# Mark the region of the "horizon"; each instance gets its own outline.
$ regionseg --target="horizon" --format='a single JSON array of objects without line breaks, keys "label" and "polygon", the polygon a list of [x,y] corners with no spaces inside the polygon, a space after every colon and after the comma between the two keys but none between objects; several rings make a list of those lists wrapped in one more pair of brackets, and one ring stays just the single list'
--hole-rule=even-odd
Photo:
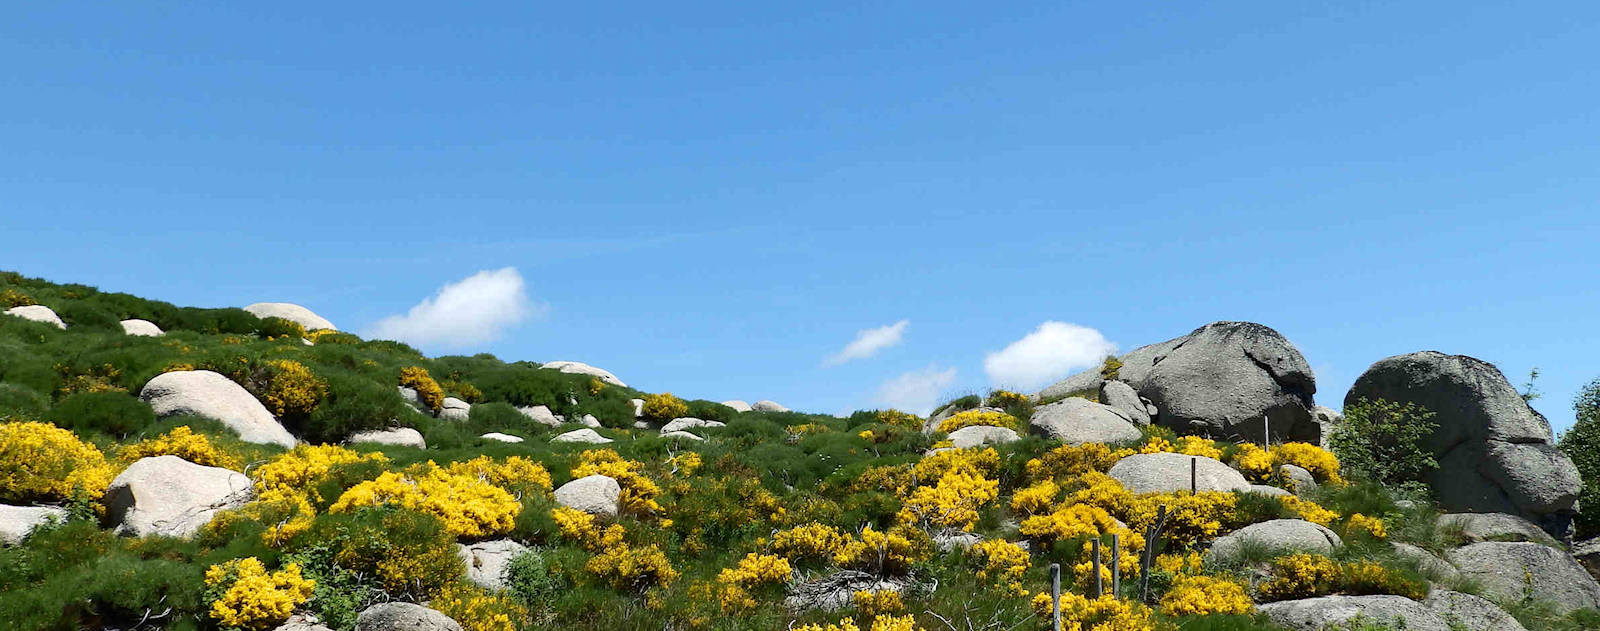
[{"label": "horizon", "polygon": [[432,355],[490,353],[507,360],[589,362],[641,389],[715,401],[772,399],[794,409],[833,414],[880,407],[916,407],[1001,386],[1030,392],[1117,354],[1222,320],[1256,321],[1283,333],[1316,372],[1319,404],[1338,409],[1351,382],[1375,360],[1427,349],[1493,362],[1518,389],[1535,367],[1542,397],[1532,402],[1558,432],[1571,425],[1573,396],[1600,373],[1591,286],[1599,268],[1596,88],[1587,62],[1600,35],[1600,7],[1576,3],[1545,9],[1431,3],[1397,7],[1105,8],[1038,3],[978,12],[953,4],[815,5],[803,13],[772,7],[459,7],[444,15],[428,5],[398,3],[376,13],[358,7],[22,8],[0,30],[0,53],[17,60],[0,113],[3,270],[195,307],[297,302],[353,333],[397,337]]}]

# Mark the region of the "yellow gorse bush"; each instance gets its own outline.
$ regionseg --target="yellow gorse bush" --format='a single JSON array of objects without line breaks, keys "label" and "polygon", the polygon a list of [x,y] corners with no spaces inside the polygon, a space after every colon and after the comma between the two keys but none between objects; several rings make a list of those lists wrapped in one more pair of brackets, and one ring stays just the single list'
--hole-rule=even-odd
[{"label": "yellow gorse bush", "polygon": [[923,420],[919,417],[913,414],[893,409],[876,411],[875,417],[877,422],[918,431],[922,430]]},{"label": "yellow gorse bush", "polygon": [[209,591],[217,594],[209,609],[211,617],[224,627],[248,629],[264,629],[277,626],[286,620],[296,607],[309,600],[316,582],[302,577],[299,566],[292,564],[277,572],[268,573],[256,557],[246,557],[211,566],[205,573],[205,582]]},{"label": "yellow gorse bush", "polygon": [[323,481],[335,467],[363,462],[388,463],[387,457],[377,452],[365,454],[334,445],[298,445],[294,448],[253,471],[256,489],[260,492],[275,489],[295,491],[305,491],[315,496],[313,487]]},{"label": "yellow gorse bush", "polygon": [[673,569],[665,554],[654,544],[637,548],[622,542],[605,549],[591,558],[584,568],[610,586],[617,589],[641,590],[653,586],[670,586],[679,576],[679,572]]},{"label": "yellow gorse bush", "polygon": [[1084,488],[1069,494],[1066,501],[1098,507],[1120,519],[1135,532],[1142,532],[1155,521],[1159,506],[1168,506],[1168,519],[1163,538],[1182,546],[1191,546],[1221,534],[1225,522],[1231,519],[1237,503],[1237,496],[1232,493],[1204,491],[1197,494],[1181,493],[1158,493],[1132,494],[1107,474],[1091,472],[1080,477],[1078,481]]},{"label": "yellow gorse bush", "polygon": [[1160,436],[1153,436],[1137,452],[1143,454],[1167,452],[1218,459],[1222,458],[1222,450],[1216,446],[1215,442],[1198,436],[1184,436],[1179,438],[1175,444]]},{"label": "yellow gorse bush", "polygon": [[1225,614],[1248,614],[1254,609],[1253,603],[1244,586],[1234,581],[1208,576],[1178,576],[1170,589],[1160,600],[1159,608],[1162,613],[1171,616]]},{"label": "yellow gorse bush", "polygon": [[1340,463],[1335,455],[1315,445],[1299,442],[1292,442],[1272,446],[1271,453],[1274,468],[1287,464],[1295,465],[1310,471],[1317,481],[1342,485],[1343,481],[1340,475]]},{"label": "yellow gorse bush", "polygon": [[828,561],[849,541],[849,537],[830,525],[813,522],[774,533],[772,540],[772,547],[774,551],[793,560],[809,560]]},{"label": "yellow gorse bush", "polygon": [[1342,578],[1343,570],[1338,562],[1323,556],[1303,553],[1278,557],[1272,561],[1272,579],[1260,585],[1259,590],[1266,600],[1280,600],[1308,598],[1332,593]]},{"label": "yellow gorse bush", "polygon": [[1380,518],[1369,517],[1360,513],[1350,514],[1345,523],[1346,532],[1360,532],[1381,539],[1386,538],[1387,534],[1384,522]]},{"label": "yellow gorse bush", "polygon": [[357,508],[387,505],[395,505],[436,516],[443,522],[446,531],[461,537],[482,537],[509,532],[522,506],[509,492],[472,476],[450,473],[430,461],[412,469],[410,473],[385,472],[376,479],[360,483],[345,491],[329,510],[333,513],[347,512]]},{"label": "yellow gorse bush", "polygon": [[1104,444],[1096,443],[1087,443],[1080,445],[1066,445],[1054,449],[1026,462],[1023,468],[1029,480],[1040,481],[1064,477],[1077,477],[1093,471],[1104,473],[1119,460],[1135,452],[1129,449],[1112,450]]},{"label": "yellow gorse bush", "polygon": [[965,468],[954,468],[946,472],[931,486],[918,486],[905,498],[903,507],[898,517],[901,521],[922,523],[937,527],[959,528],[964,531],[972,530],[980,516],[980,508],[998,497],[998,481],[985,478],[975,467]]},{"label": "yellow gorse bush", "polygon": [[877,616],[900,613],[905,610],[905,605],[899,592],[891,590],[859,590],[852,593],[852,603],[861,615]]},{"label": "yellow gorse bush", "polygon": [[[910,615],[900,616],[876,615],[866,631],[917,631],[914,617]],[[793,631],[862,631],[852,619],[846,619],[834,624],[810,624],[797,627]]]},{"label": "yellow gorse bush", "polygon": [[1019,513],[1030,516],[1049,511],[1062,488],[1052,480],[1047,479],[1032,485],[1016,490],[1013,494],[1011,502],[1011,508]]},{"label": "yellow gorse bush", "polygon": [[1297,513],[1301,518],[1326,527],[1330,525],[1338,518],[1338,514],[1315,503],[1292,495],[1287,495],[1280,498],[1281,502],[1286,506]]},{"label": "yellow gorse bush", "polygon": [[843,567],[884,574],[899,574],[909,570],[911,566],[929,559],[932,554],[932,545],[926,534],[915,528],[898,526],[882,533],[867,525],[859,535],[846,542],[834,555],[834,562]]},{"label": "yellow gorse bush", "polygon": [[779,556],[749,553],[735,567],[723,569],[716,579],[720,593],[719,598],[720,606],[725,613],[732,613],[754,608],[759,604],[750,594],[749,590],[767,585],[781,583],[787,580],[792,572],[792,568],[787,560]]},{"label": "yellow gorse bush", "polygon": [[442,408],[444,394],[440,385],[433,379],[425,368],[414,366],[400,369],[399,386],[410,388],[416,391],[420,403],[430,410],[436,413]]},{"label": "yellow gorse bush", "polygon": [[1032,402],[1031,398],[1027,395],[1020,393],[1002,389],[998,389],[990,393],[986,399],[986,405],[992,407],[1000,408],[1004,409],[1016,405],[1025,405]]},{"label": "yellow gorse bush", "polygon": [[665,393],[645,395],[641,413],[647,418],[659,421],[666,421],[687,416],[689,410],[687,403],[670,393]]},{"label": "yellow gorse bush", "polygon": [[579,464],[570,471],[574,479],[594,475],[604,475],[615,479],[621,488],[619,503],[623,510],[636,515],[649,515],[661,512],[663,508],[655,501],[661,489],[652,481],[639,472],[644,468],[643,463],[624,459],[614,451],[609,449],[584,450],[580,455]]},{"label": "yellow gorse bush", "polygon": [[940,422],[937,431],[948,433],[965,427],[978,426],[991,426],[1016,429],[1018,425],[1018,420],[1006,413],[982,410],[970,410],[958,413]]},{"label": "yellow gorse bush", "polygon": [[1027,594],[1020,581],[1031,565],[1031,558],[1028,552],[1016,544],[1001,540],[985,540],[968,548],[968,555],[979,562],[978,578],[997,583],[1019,596]]},{"label": "yellow gorse bush", "polygon": [[81,440],[71,432],[48,423],[34,422],[13,422],[0,424],[0,500],[13,503],[40,501],[65,501],[76,497],[99,500],[117,472],[97,447]]},{"label": "yellow gorse bush", "polygon": [[125,462],[132,462],[142,458],[166,455],[173,455],[195,464],[237,470],[243,467],[239,459],[214,445],[206,435],[194,433],[189,426],[180,426],[161,436],[124,447],[117,452],[118,458]]},{"label": "yellow gorse bush", "polygon": [[328,385],[303,364],[288,360],[272,360],[265,363],[268,373],[260,395],[261,402],[277,417],[305,417],[310,415],[328,392]]},{"label": "yellow gorse bush", "polygon": [[457,583],[439,590],[428,603],[430,608],[434,609],[460,624],[464,631],[517,631],[519,627],[517,621],[528,619],[527,608],[509,595],[492,593],[471,584]]},{"label": "yellow gorse bush", "polygon": [[[1151,631],[1155,628],[1151,610],[1135,602],[1121,600],[1110,594],[1094,599],[1072,593],[1062,593],[1060,605],[1063,631]],[[1035,596],[1032,603],[1035,612],[1048,626],[1051,622],[1052,603],[1050,594],[1041,593]]]},{"label": "yellow gorse bush", "polygon": [[1232,465],[1249,479],[1254,482],[1265,482],[1270,478],[1274,470],[1272,455],[1260,447],[1250,443],[1241,443],[1231,461]]},{"label": "yellow gorse bush", "polygon": [[470,460],[454,462],[446,466],[444,470],[449,474],[468,477],[508,490],[517,495],[540,493],[551,490],[553,486],[549,472],[540,464],[519,456],[512,456],[498,462],[486,456],[481,456]]}]

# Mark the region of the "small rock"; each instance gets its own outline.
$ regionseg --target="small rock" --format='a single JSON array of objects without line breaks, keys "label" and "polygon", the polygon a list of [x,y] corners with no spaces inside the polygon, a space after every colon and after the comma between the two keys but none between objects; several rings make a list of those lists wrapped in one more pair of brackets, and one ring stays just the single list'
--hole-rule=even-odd
[{"label": "small rock", "polygon": [[554,443],[573,443],[606,444],[613,442],[612,440],[601,435],[592,429],[586,428],[564,433],[556,436],[550,440]]},{"label": "small rock", "polygon": [[608,476],[596,474],[573,480],[556,489],[554,493],[555,500],[560,504],[569,508],[607,517],[616,517],[619,507],[620,485],[616,480]]},{"label": "small rock", "polygon": [[1287,480],[1290,487],[1295,492],[1301,494],[1316,490],[1319,486],[1311,472],[1303,467],[1291,464],[1285,464],[1279,467],[1280,475]]},{"label": "small rock", "polygon": [[1134,423],[1126,414],[1115,408],[1077,397],[1070,397],[1060,401],[1036,408],[1029,422],[1030,432],[1070,444],[1099,443],[1109,443],[1138,440],[1141,435]]},{"label": "small rock", "polygon": [[67,510],[58,507],[0,505],[0,545],[18,545],[36,528],[52,520],[65,521],[68,517]]},{"label": "small rock", "polygon": [[955,532],[943,532],[935,534],[932,538],[937,550],[942,554],[960,550],[964,550],[983,541],[983,536],[974,533],[957,531]]},{"label": "small rock", "polygon": [[1151,417],[1147,409],[1145,401],[1141,399],[1133,387],[1123,381],[1105,381],[1100,387],[1099,402],[1123,412],[1134,424],[1142,426],[1149,425],[1151,421]]},{"label": "small rock", "polygon": [[491,440],[508,443],[520,443],[524,441],[523,438],[507,434],[495,432],[482,434],[481,438]]},{"label": "small rock", "polygon": [[268,303],[264,302],[248,305],[243,309],[262,319],[274,317],[296,322],[309,331],[321,329],[337,329],[331,322],[302,306],[291,303]]},{"label": "small rock", "polygon": [[458,555],[462,558],[467,570],[467,578],[472,582],[486,589],[497,590],[507,588],[504,579],[511,560],[525,551],[526,547],[510,539],[500,539],[469,544],[458,544]]},{"label": "small rock", "polygon": [[358,614],[355,631],[463,631],[457,622],[440,612],[417,604],[398,602],[389,602],[369,607]]},{"label": "small rock", "polygon": [[53,310],[43,305],[27,305],[9,308],[3,313],[33,321],[52,325],[63,330],[67,328],[65,324]]},{"label": "small rock", "polygon": [[664,433],[697,428],[718,428],[725,427],[724,423],[716,421],[711,421],[690,417],[683,417],[674,419],[663,426],[660,431]]},{"label": "small rock", "polygon": [[210,521],[217,512],[242,506],[254,497],[252,483],[245,475],[222,468],[198,465],[171,455],[139,459],[111,481],[105,496],[108,523],[114,525],[119,534],[134,536],[162,535],[181,538],[190,536]]},{"label": "small rock", "polygon": [[470,411],[471,405],[463,400],[453,397],[444,397],[438,417],[443,420],[460,421],[466,421],[470,416]]},{"label": "small rock", "polygon": [[1004,444],[1020,440],[1019,436],[1013,429],[989,426],[969,426],[952,432],[948,436],[955,448],[963,449],[988,445]]},{"label": "small rock", "polygon": [[551,427],[559,427],[564,421],[562,418],[554,414],[547,406],[541,405],[516,408],[520,412],[535,422]]},{"label": "small rock", "polygon": [[636,398],[630,400],[634,407],[634,418],[640,418],[643,416],[643,410],[644,400]]},{"label": "small rock", "polygon": [[419,411],[426,413],[431,414],[431,411],[425,408],[420,400],[419,394],[415,389],[403,386],[397,386],[397,390],[403,399],[411,406]]},{"label": "small rock", "polygon": [[376,430],[359,432],[350,436],[346,442],[353,444],[377,444],[410,447],[425,449],[427,445],[422,434],[417,429],[401,427],[384,430]]},{"label": "small rock", "polygon": [[293,448],[297,441],[273,416],[268,410],[245,389],[219,373],[203,370],[189,371],[172,371],[158,375],[145,384],[140,393],[140,398],[150,404],[157,417],[164,418],[177,415],[194,415],[218,420],[239,435],[240,439],[247,442],[280,445],[285,448]]},{"label": "small rock", "polygon": [[742,400],[730,400],[721,402],[722,405],[732,408],[737,412],[749,412],[753,410],[753,407],[749,403]]},{"label": "small rock", "polygon": [[1561,615],[1577,609],[1600,608],[1600,586],[1570,554],[1550,547],[1532,542],[1485,542],[1466,546],[1447,553],[1447,560],[1458,568],[1466,578],[1477,580],[1486,596],[1513,601],[1520,600],[1527,594],[1533,594],[1536,599],[1550,601]]},{"label": "small rock", "polygon": [[1457,531],[1469,542],[1475,543],[1489,541],[1528,541],[1554,547],[1560,546],[1556,540],[1533,523],[1521,517],[1502,513],[1454,513],[1442,515],[1438,521],[1439,527]]},{"label": "small rock", "polygon": [[1208,560],[1228,561],[1234,559],[1247,544],[1251,543],[1276,551],[1312,552],[1326,555],[1342,545],[1340,537],[1326,527],[1301,519],[1276,519],[1251,525],[1217,539],[1205,555]]},{"label": "small rock", "polygon": [[620,387],[625,387],[627,385],[610,372],[581,362],[565,361],[554,361],[542,364],[540,368],[558,370],[563,373],[574,374],[582,374],[595,377],[606,383]]},{"label": "small rock", "polygon": [[120,325],[126,335],[135,336],[149,336],[151,337],[163,335],[163,331],[155,324],[146,320],[140,319],[129,319],[120,321]]},{"label": "small rock", "polygon": [[1195,480],[1198,491],[1216,491],[1229,492],[1246,490],[1251,486],[1243,475],[1215,459],[1175,453],[1162,452],[1149,454],[1136,454],[1120,459],[1107,473],[1130,491],[1136,493],[1189,491],[1191,486],[1191,466],[1195,466]]},{"label": "small rock", "polygon": [[1461,575],[1458,569],[1424,549],[1407,543],[1393,543],[1394,549],[1397,557],[1416,565],[1417,569],[1426,577],[1436,582],[1454,583],[1460,579]]},{"label": "small rock", "polygon": [[705,439],[692,433],[685,431],[673,431],[669,432],[663,432],[660,434],[660,438],[683,439],[697,441],[701,441]]},{"label": "small rock", "polygon": [[764,412],[791,412],[789,408],[770,400],[761,400],[751,405],[753,411]]},{"label": "small rock", "polygon": [[591,414],[586,414],[579,419],[580,424],[590,428],[598,428],[602,427],[602,423],[597,418]]}]

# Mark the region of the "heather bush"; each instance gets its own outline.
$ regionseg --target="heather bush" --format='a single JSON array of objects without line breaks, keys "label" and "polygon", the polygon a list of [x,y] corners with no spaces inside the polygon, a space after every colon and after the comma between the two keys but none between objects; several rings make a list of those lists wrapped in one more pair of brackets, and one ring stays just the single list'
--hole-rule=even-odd
[{"label": "heather bush", "polygon": [[155,423],[156,419],[149,405],[126,391],[104,391],[73,394],[63,398],[45,415],[46,419],[58,426],[76,431],[85,435],[101,434],[116,438],[123,438],[136,433]]}]

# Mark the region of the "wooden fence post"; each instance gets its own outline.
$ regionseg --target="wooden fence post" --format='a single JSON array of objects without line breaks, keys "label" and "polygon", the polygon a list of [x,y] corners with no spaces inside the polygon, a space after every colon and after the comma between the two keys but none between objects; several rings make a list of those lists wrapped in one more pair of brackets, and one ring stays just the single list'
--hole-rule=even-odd
[{"label": "wooden fence post", "polygon": [[1167,506],[1163,504],[1158,507],[1157,520],[1147,528],[1145,548],[1143,552],[1139,589],[1139,597],[1142,602],[1149,603],[1150,599],[1149,584],[1150,573],[1155,559],[1157,545],[1159,541],[1160,532],[1168,516]]},{"label": "wooden fence post", "polygon": [[1197,475],[1198,457],[1192,457],[1191,462],[1191,495],[1197,495]]},{"label": "wooden fence post", "polygon": [[1103,581],[1101,573],[1102,564],[1101,563],[1101,539],[1097,536],[1091,540],[1092,567],[1094,582],[1093,598],[1098,599],[1103,595]]},{"label": "wooden fence post", "polygon": [[1121,554],[1120,537],[1119,533],[1112,533],[1112,540],[1111,568],[1112,576],[1112,593],[1114,598],[1120,598],[1121,591],[1120,570],[1120,558]]},{"label": "wooden fence post", "polygon": [[1062,623],[1060,603],[1060,573],[1061,569],[1059,563],[1051,563],[1050,568],[1052,599],[1052,607],[1053,627],[1054,631],[1062,631]]}]

